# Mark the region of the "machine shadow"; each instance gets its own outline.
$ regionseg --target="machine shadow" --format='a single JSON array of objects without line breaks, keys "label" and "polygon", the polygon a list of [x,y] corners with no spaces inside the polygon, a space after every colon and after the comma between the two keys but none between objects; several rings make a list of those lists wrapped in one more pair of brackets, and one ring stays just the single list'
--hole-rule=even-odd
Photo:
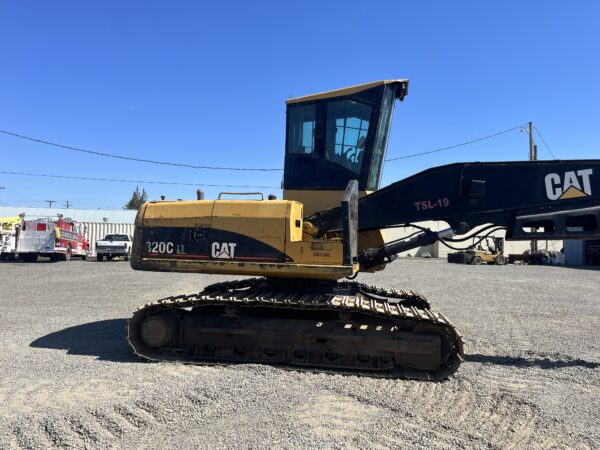
[{"label": "machine shadow", "polygon": [[544,369],[553,369],[569,367],[579,367],[595,369],[600,367],[600,363],[591,362],[580,359],[554,360],[550,358],[540,358],[533,357],[529,358],[525,357],[500,356],[477,354],[464,355],[467,362],[473,362],[487,364],[511,366],[523,368],[530,367],[536,367]]},{"label": "machine shadow", "polygon": [[100,360],[116,362],[142,362],[133,352],[127,341],[127,319],[110,319],[82,324],[67,328],[41,337],[30,343],[30,347],[35,348],[57,349],[66,350],[69,355],[77,355],[95,356]]}]

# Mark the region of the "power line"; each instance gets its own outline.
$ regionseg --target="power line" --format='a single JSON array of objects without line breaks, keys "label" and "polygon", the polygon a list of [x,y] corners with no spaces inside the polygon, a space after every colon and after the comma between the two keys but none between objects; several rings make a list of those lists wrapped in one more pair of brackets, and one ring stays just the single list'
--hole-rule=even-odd
[{"label": "power line", "polygon": [[540,137],[543,143],[547,149],[554,159],[558,159],[554,154],[546,142],[536,126],[534,125],[533,127],[538,136]]},{"label": "power line", "polygon": [[425,155],[443,151],[467,145],[478,142],[505,134],[523,127],[517,126],[506,130],[495,133],[494,134],[475,139],[458,144],[453,145],[428,151],[412,154],[391,158],[385,160],[386,162],[390,162],[398,160],[410,158]]},{"label": "power line", "polygon": [[32,173],[14,172],[4,171],[0,171],[0,174],[25,176],[42,177],[65,179],[110,182],[130,183],[147,184],[172,185],[192,186],[201,187],[216,187],[239,188],[255,188],[274,189],[278,189],[281,187],[275,186],[238,185],[205,184],[201,183],[173,182],[138,180],[112,179],[103,178],[85,177],[59,175]]},{"label": "power line", "polygon": [[[9,205],[7,203],[19,203],[21,204],[26,203],[47,203],[47,201],[42,200],[38,200],[24,199],[18,200],[2,199],[2,202],[8,202],[3,204]],[[64,200],[64,202],[69,202],[69,208],[73,207],[76,205],[83,205],[90,206],[96,208],[103,208],[99,204],[95,203],[90,203],[78,201],[75,202]],[[61,200],[57,201],[60,202]]]},{"label": "power line", "polygon": [[[207,166],[194,165],[190,164],[151,160],[99,152],[91,150],[59,144],[10,132],[5,130],[0,129],[0,133],[35,142],[70,150],[107,157],[126,160],[154,164],[196,169],[217,170],[246,171],[261,171],[266,172],[281,171],[284,169],[272,168],[251,168],[229,167]],[[439,152],[452,149],[471,144],[496,137],[510,132],[522,128],[522,126],[517,126],[493,134],[453,145],[427,151],[386,159],[385,162],[390,162]],[[228,187],[262,187],[260,186],[241,186],[219,185],[205,185],[205,186]],[[538,134],[552,155],[553,154],[537,129],[536,130]],[[157,184],[182,184],[180,183],[146,182]],[[92,179],[100,181],[119,181],[117,180]],[[183,185],[193,185],[193,183],[183,183]],[[123,182],[130,182],[127,179]],[[46,175],[37,175],[41,177]]]},{"label": "power line", "polygon": [[2,199],[2,201],[10,203],[47,203],[47,201],[43,200],[36,200],[26,199],[16,200],[6,199]]},{"label": "power line", "polygon": [[178,163],[145,159],[119,155],[109,153],[99,152],[87,149],[60,144],[44,140],[22,135],[4,130],[0,130],[0,133],[26,140],[68,150],[74,151],[106,157],[132,161],[154,164],[179,167],[183,167],[195,169],[210,170],[248,171],[260,171],[264,172],[281,171],[284,169],[272,168],[250,168],[230,167],[208,166],[197,165],[182,163]]},{"label": "power line", "polygon": [[91,206],[95,208],[100,208],[101,206],[97,203],[90,203],[78,201],[74,202],[71,202],[71,205],[80,205]]}]

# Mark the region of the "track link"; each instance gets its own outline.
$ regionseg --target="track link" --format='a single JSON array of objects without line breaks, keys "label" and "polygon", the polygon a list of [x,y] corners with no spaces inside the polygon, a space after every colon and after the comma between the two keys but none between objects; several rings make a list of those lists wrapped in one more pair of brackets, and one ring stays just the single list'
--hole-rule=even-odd
[{"label": "track link", "polygon": [[462,339],[453,326],[443,315],[432,311],[427,299],[412,291],[388,289],[353,282],[307,285],[303,290],[293,283],[287,288],[279,282],[273,283],[263,277],[212,284],[196,294],[169,297],[149,303],[139,308],[129,322],[129,341],[138,356],[155,361],[175,361],[198,364],[230,362],[264,363],[288,366],[292,368],[399,378],[439,381],[446,379],[457,370],[464,358]]}]

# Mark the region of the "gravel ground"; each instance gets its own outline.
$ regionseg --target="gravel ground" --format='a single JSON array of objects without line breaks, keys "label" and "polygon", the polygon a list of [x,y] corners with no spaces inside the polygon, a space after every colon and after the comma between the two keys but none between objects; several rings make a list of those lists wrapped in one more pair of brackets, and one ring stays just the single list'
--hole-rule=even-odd
[{"label": "gravel ground", "polygon": [[385,272],[358,277],[361,281],[394,287],[414,288],[427,296],[435,309],[443,312],[464,335],[467,356],[457,375],[445,383],[420,382],[300,372],[259,365],[208,367],[161,363],[144,363],[135,358],[126,342],[126,320],[137,305],[169,295],[194,292],[225,277],[182,274],[133,272],[125,262],[1,263],[0,269],[0,448],[92,447],[97,448],[189,448],[194,447],[289,448],[401,447],[406,448],[534,448],[561,447],[600,448],[600,295],[600,271],[566,268],[523,266],[459,266],[435,260],[402,259],[389,266]]}]

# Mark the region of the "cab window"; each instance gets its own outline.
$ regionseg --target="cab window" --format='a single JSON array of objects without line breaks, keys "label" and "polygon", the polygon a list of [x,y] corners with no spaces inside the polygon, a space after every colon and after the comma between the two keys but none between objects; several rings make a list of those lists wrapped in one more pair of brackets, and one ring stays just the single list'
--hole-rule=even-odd
[{"label": "cab window", "polygon": [[289,108],[288,113],[287,148],[287,153],[296,154],[304,154],[308,155],[314,153],[315,139],[315,120],[316,113],[315,105],[303,105]]},{"label": "cab window", "polygon": [[372,107],[352,100],[330,102],[327,107],[326,159],[347,169],[356,174],[360,174],[363,156],[370,124]]},{"label": "cab window", "polygon": [[387,87],[384,94],[380,117],[380,124],[378,128],[373,149],[373,153],[369,175],[367,188],[371,190],[375,190],[379,188],[379,184],[381,176],[381,169],[387,146],[388,136],[394,104],[395,96],[395,90],[391,88]]}]

